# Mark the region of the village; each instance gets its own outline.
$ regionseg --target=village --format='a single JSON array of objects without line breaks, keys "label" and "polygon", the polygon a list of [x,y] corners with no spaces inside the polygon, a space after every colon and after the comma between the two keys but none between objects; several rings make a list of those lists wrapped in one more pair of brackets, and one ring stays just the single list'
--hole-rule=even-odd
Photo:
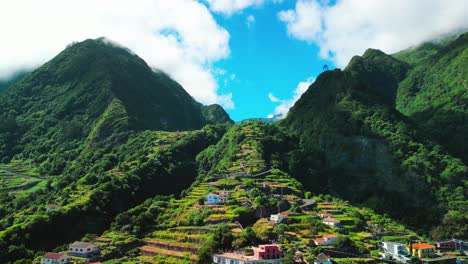
[{"label": "village", "polygon": [[[223,171],[202,175],[179,197],[149,200],[140,206],[129,211],[122,219],[133,219],[155,211],[153,224],[140,236],[142,227],[130,225],[123,220],[123,225],[117,225],[99,235],[86,236],[86,241],[75,242],[68,246],[68,251],[45,253],[40,260],[40,264],[77,263],[186,263],[251,264],[312,263],[316,264],[379,263],[467,263],[468,243],[454,238],[441,241],[431,241],[418,235],[401,224],[370,209],[353,206],[346,201],[330,195],[314,195],[305,191],[299,181],[280,170],[268,165],[259,153],[256,141],[260,132],[249,126],[244,126],[242,133],[247,135],[241,143],[239,148]],[[59,205],[49,205],[46,213],[60,209]],[[226,245],[220,246],[216,239],[227,240]]]},{"label": "village", "polygon": [[[369,210],[351,207],[347,202],[328,196],[309,197],[308,193],[302,195],[300,184],[293,179],[283,175],[278,171],[271,171],[263,177],[238,176],[221,178],[215,181],[203,182],[192,188],[185,198],[172,200],[170,208],[176,206],[184,208],[184,213],[178,213],[174,219],[176,224],[167,231],[156,231],[140,241],[145,244],[139,247],[139,263],[153,263],[152,258],[175,259],[176,264],[178,260],[190,263],[197,261],[197,254],[204,237],[216,225],[225,224],[229,226],[232,233],[239,237],[246,230],[239,221],[238,207],[253,210],[258,219],[252,227],[258,233],[264,232],[266,238],[271,237],[270,243],[241,248],[224,252],[218,252],[211,256],[212,263],[223,264],[258,264],[262,263],[275,264],[284,263],[285,251],[294,251],[294,263],[328,264],[333,263],[467,263],[468,243],[456,239],[427,243],[421,240],[413,233],[386,219],[380,219]],[[106,256],[101,254],[101,248],[105,251],[112,243],[112,238],[98,237],[95,242],[75,242],[70,245],[68,252],[55,253],[47,251],[41,259],[41,264],[72,263],[105,263]],[[277,211],[273,212],[262,204],[261,199],[254,199],[250,194],[255,190],[261,190],[261,197],[277,201]],[[196,211],[204,212],[203,220],[194,226],[187,225],[187,219]],[[48,205],[45,210],[48,212],[61,209],[56,205]]]}]

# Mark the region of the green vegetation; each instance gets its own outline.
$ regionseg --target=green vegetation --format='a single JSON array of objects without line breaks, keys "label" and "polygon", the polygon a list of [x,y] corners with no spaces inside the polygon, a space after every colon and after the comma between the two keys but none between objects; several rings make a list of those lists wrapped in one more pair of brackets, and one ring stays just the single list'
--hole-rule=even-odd
[{"label": "green vegetation", "polygon": [[[466,189],[468,176],[468,169],[465,162],[452,155],[442,146],[435,143],[431,134],[421,130],[395,109],[395,107],[403,108],[402,98],[405,84],[414,73],[417,61],[413,58],[407,60],[411,66],[379,51],[369,50],[361,57],[354,57],[344,71],[336,70],[323,73],[294,106],[283,123],[300,137],[300,148],[290,161],[291,173],[317,194],[326,191],[340,194],[345,198],[382,212],[386,212],[424,233],[433,227],[433,236],[439,238],[457,236],[464,239],[468,236],[467,229],[456,231],[466,220],[468,209]],[[434,55],[446,63],[454,63],[448,67],[431,63],[433,70],[438,72],[439,67],[456,74],[457,78],[429,76],[430,71],[422,70],[427,78],[438,79],[438,84],[429,89],[444,90],[439,87],[450,79],[454,91],[458,91],[456,103],[463,99],[467,89],[459,84],[466,74],[466,51],[467,35],[465,34]],[[449,135],[450,141],[463,148],[467,139]],[[432,102],[433,93],[429,91],[427,95],[427,103]],[[445,134],[445,127],[440,125],[440,131]],[[396,98],[396,107],[392,98],[390,91],[393,91],[393,98]],[[461,103],[462,108],[466,110],[466,103]],[[453,123],[464,126],[467,122]],[[464,130],[456,130],[465,136]],[[407,99],[413,103],[417,100]],[[394,94],[398,90],[398,97]],[[466,119],[466,112],[462,119]],[[408,56],[414,53],[409,51]],[[433,107],[437,108],[436,102]]]},{"label": "green vegetation", "polygon": [[[102,232],[117,214],[157,194],[169,195],[177,193],[191,184],[196,175],[195,156],[209,145],[216,143],[225,131],[225,125],[216,125],[221,109],[216,109],[208,121],[202,114],[202,105],[196,102],[184,91],[182,87],[163,73],[155,73],[140,58],[123,48],[115,46],[100,39],[73,44],[49,62],[21,79],[0,95],[0,163],[2,169],[0,177],[0,247],[7,245],[8,250],[1,250],[0,257],[2,263],[21,258],[31,259],[35,251],[49,249],[79,237],[86,233]],[[46,205],[58,205],[60,209],[46,213]],[[201,129],[207,123],[213,124],[200,130],[181,132],[162,132],[169,131]],[[146,219],[142,218],[137,222],[144,228]]]},{"label": "green vegetation", "polygon": [[452,154],[463,159],[465,163],[468,162],[468,150],[465,144],[459,144],[468,141],[468,123],[465,119],[468,115],[468,82],[467,78],[468,74],[468,32],[455,39],[439,43],[427,43],[415,49],[406,50],[395,54],[396,58],[410,63],[411,67],[408,77],[399,83],[396,108],[404,114],[408,116],[429,136],[440,144],[445,146]]},{"label": "green vegetation", "polygon": [[[262,243],[278,242],[285,252],[284,263],[291,263],[296,255],[312,261],[319,253],[338,248],[345,250],[354,256],[334,259],[338,263],[371,263],[378,254],[377,244],[383,240],[404,242],[415,239],[468,238],[468,204],[467,200],[468,172],[466,154],[466,97],[467,33],[459,38],[439,44],[429,44],[391,56],[376,50],[369,50],[361,57],[355,56],[344,71],[336,70],[323,72],[294,106],[285,120],[273,124],[254,120],[234,124],[219,105],[203,106],[192,99],[181,86],[164,74],[152,71],[145,62],[127,50],[107,43],[102,39],[73,44],[48,63],[13,84],[0,95],[0,249],[0,263],[38,260],[45,250],[64,251],[73,240],[91,241],[101,246],[104,263],[206,263],[212,254],[226,250],[244,250]],[[226,190],[230,196],[223,204],[208,204],[205,196]],[[340,238],[331,245],[315,246],[315,241],[325,235],[335,235]],[[287,214],[288,220],[277,225],[266,218],[280,212]],[[340,227],[331,227],[321,220],[324,213],[340,221]],[[56,205],[56,210],[46,212],[47,205]]]}]

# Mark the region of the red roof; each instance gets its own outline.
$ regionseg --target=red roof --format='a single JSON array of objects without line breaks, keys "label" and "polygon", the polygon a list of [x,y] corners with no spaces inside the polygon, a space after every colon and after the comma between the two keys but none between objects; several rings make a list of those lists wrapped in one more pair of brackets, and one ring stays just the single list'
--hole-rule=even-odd
[{"label": "red roof", "polygon": [[62,253],[48,252],[41,258],[50,259],[56,259],[54,260],[62,258],[65,254]]},{"label": "red roof", "polygon": [[288,216],[288,212],[281,212],[280,215],[284,216]]},{"label": "red roof", "polygon": [[426,249],[435,248],[435,246],[425,243],[416,243],[418,244],[414,244],[412,245],[413,249]]},{"label": "red roof", "polygon": [[325,238],[330,238],[339,237],[337,235],[333,234],[329,234],[322,236]]},{"label": "red roof", "polygon": [[318,243],[325,242],[327,241],[323,238],[317,238],[319,239],[315,239],[314,242]]}]

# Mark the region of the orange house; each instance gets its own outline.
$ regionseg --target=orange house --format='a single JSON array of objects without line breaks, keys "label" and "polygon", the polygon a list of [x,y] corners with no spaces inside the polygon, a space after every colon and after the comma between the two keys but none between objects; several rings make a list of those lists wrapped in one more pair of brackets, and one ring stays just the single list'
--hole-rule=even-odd
[{"label": "orange house", "polygon": [[412,251],[410,252],[410,245],[407,245],[405,249],[413,255],[411,256],[415,256],[419,258],[429,258],[434,257],[435,250],[435,246],[425,243],[418,243],[412,245]]}]

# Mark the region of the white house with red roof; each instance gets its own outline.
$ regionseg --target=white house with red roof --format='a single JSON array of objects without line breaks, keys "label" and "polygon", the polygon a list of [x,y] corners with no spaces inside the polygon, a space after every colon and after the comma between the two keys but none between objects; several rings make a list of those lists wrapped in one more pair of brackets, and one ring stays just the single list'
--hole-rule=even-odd
[{"label": "white house with red roof", "polygon": [[326,234],[328,235],[324,235],[322,238],[318,238],[314,240],[314,244],[317,246],[325,246],[330,245],[336,242],[339,238],[340,237],[334,234]]},{"label": "white house with red roof", "polygon": [[67,255],[63,253],[47,252],[41,259],[41,264],[66,264],[70,263],[70,256]]},{"label": "white house with red roof", "polygon": [[288,216],[286,212],[282,212],[278,214],[272,214],[270,217],[270,221],[274,222],[275,223],[281,223],[285,221],[287,218],[288,220]]},{"label": "white house with red roof", "polygon": [[47,205],[46,208],[46,212],[55,211],[61,208],[59,205]]}]

